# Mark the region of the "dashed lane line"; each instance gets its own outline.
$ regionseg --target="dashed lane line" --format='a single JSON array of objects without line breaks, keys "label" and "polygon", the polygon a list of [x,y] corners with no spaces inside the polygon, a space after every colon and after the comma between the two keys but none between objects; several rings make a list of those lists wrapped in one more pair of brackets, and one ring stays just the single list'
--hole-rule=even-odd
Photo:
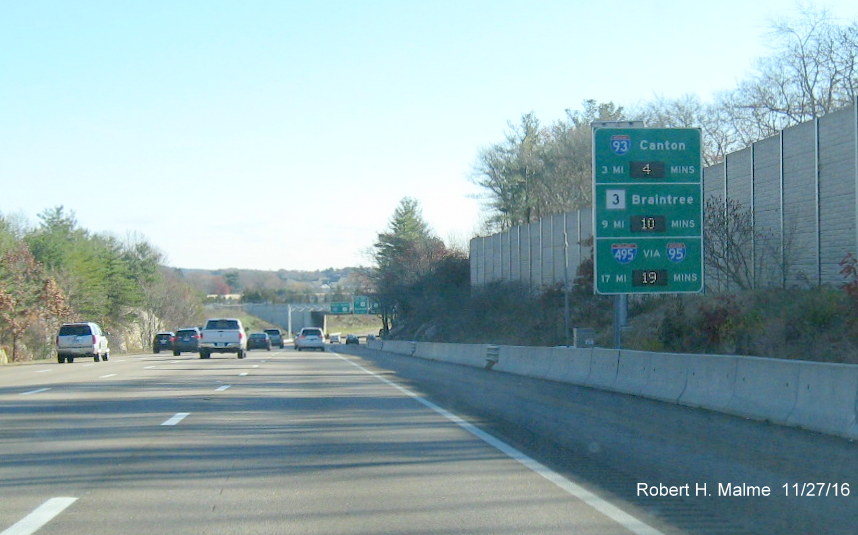
[{"label": "dashed lane line", "polygon": [[0,533],[0,535],[31,535],[37,531],[77,500],[77,497],[56,497],[48,500],[18,522]]},{"label": "dashed lane line", "polygon": [[175,426],[191,414],[186,412],[185,412],[177,413],[170,418],[160,424],[160,425],[165,426]]},{"label": "dashed lane line", "polygon": [[44,392],[50,390],[49,386],[44,388],[41,388],[24,392],[23,392],[18,395],[32,395]]}]

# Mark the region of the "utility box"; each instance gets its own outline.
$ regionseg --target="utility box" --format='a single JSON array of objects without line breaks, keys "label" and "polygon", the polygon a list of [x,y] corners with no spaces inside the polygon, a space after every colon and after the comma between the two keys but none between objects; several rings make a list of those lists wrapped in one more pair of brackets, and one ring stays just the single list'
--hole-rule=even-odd
[{"label": "utility box", "polygon": [[591,328],[573,328],[573,343],[574,347],[595,347],[595,330]]}]

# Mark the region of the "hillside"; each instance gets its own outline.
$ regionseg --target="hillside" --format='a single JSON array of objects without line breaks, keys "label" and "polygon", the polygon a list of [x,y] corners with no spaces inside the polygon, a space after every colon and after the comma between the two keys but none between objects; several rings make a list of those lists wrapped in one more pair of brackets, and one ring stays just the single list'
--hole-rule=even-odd
[{"label": "hillside", "polygon": [[246,299],[283,302],[292,301],[315,301],[326,294],[351,294],[365,286],[362,282],[361,268],[352,267],[311,271],[291,270],[284,269],[273,271],[230,268],[212,270],[180,268],[170,268],[179,278],[204,295],[216,295],[243,294]]}]

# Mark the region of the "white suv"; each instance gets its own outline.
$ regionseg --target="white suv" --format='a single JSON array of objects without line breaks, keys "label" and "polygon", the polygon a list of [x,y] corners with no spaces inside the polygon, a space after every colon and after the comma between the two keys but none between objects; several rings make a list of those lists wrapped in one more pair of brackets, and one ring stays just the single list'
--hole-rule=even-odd
[{"label": "white suv", "polygon": [[294,341],[294,348],[299,351],[306,349],[318,349],[324,352],[325,351],[324,334],[321,328],[315,327],[304,327]]},{"label": "white suv", "polygon": [[109,361],[109,351],[107,333],[102,331],[98,324],[91,322],[82,322],[80,323],[67,323],[62,325],[56,338],[57,357],[58,363],[73,362],[76,357],[85,357],[94,358],[94,362]]}]

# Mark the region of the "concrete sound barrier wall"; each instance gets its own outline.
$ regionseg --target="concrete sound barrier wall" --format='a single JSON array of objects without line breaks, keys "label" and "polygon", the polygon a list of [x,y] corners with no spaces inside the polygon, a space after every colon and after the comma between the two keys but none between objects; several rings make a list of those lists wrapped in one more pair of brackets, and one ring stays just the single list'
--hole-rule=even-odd
[{"label": "concrete sound barrier wall", "polygon": [[395,353],[485,369],[487,361],[496,359],[491,370],[613,391],[798,427],[853,439],[858,438],[858,366],[727,355],[677,354],[595,348],[559,348],[436,343],[401,341],[386,341],[369,346]]}]

